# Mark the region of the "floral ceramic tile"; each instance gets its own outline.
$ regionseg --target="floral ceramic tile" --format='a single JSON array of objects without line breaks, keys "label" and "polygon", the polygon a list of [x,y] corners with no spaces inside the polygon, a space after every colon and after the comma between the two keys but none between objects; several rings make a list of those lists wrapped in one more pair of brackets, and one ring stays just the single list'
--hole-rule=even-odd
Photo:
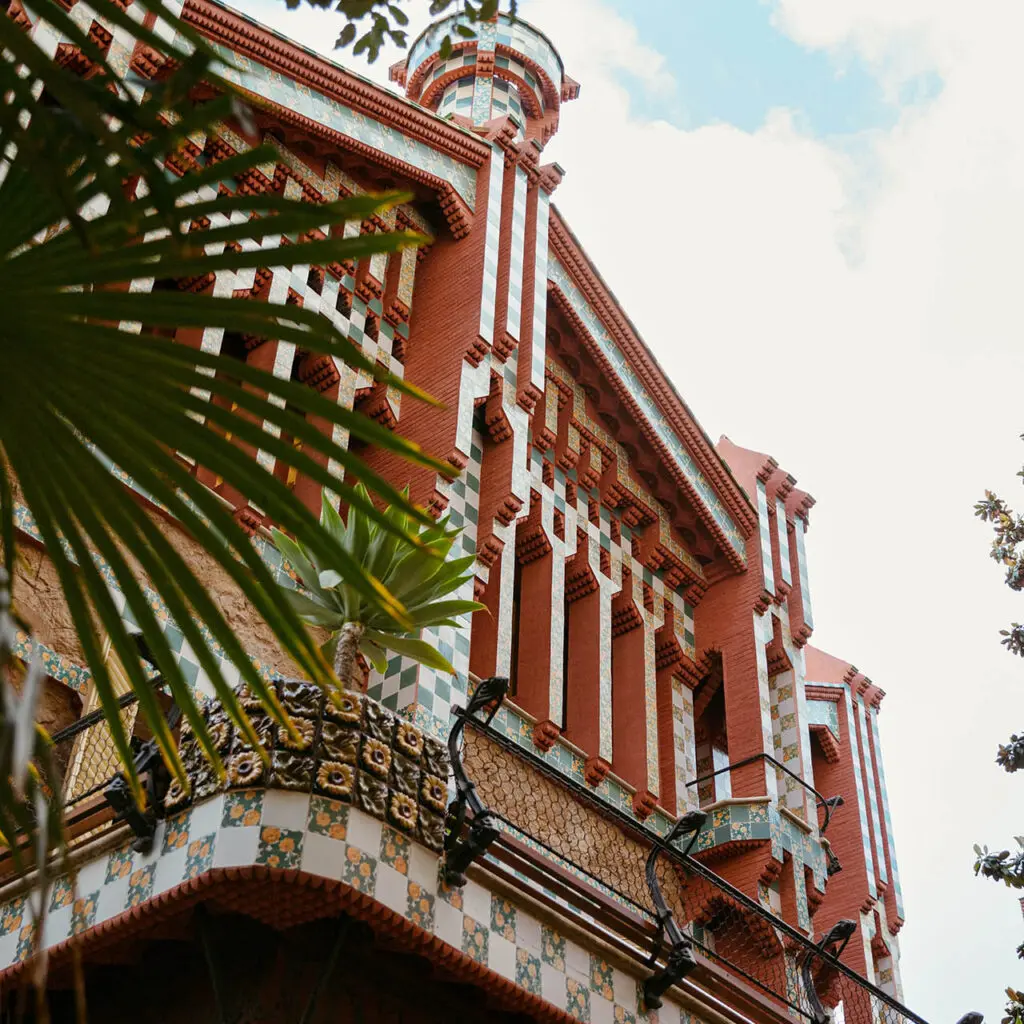
[{"label": "floral ceramic tile", "polygon": [[133,852],[129,847],[112,853],[108,856],[106,875],[107,884],[129,876],[132,872],[133,860]]},{"label": "floral ceramic tile", "polygon": [[567,1012],[577,1020],[586,1024],[590,1023],[590,992],[587,986],[575,979],[567,977],[566,984],[567,1002],[566,1006]]},{"label": "floral ceramic tile", "polygon": [[346,855],[343,873],[343,881],[367,895],[373,895],[375,888],[377,860],[354,847],[350,846],[346,848]]},{"label": "floral ceramic tile", "polygon": [[407,907],[406,916],[413,923],[423,928],[429,932],[433,930],[435,897],[418,883],[409,881],[407,895]]},{"label": "floral ceramic tile", "polygon": [[93,926],[95,920],[99,890],[74,900],[71,919],[70,935],[76,935]]},{"label": "floral ceramic tile", "polygon": [[538,996],[542,995],[541,986],[541,960],[526,949],[520,948],[517,950],[516,967],[516,984],[533,994]]},{"label": "floral ceramic tile", "polygon": [[[637,1020],[636,1016],[630,1011],[619,1005],[614,1006],[613,1021],[617,1024],[636,1024]],[[649,1021],[656,1020],[656,1016],[653,1020],[650,1016],[646,1016],[645,1020]]]},{"label": "floral ceramic tile", "polygon": [[261,819],[263,796],[263,790],[228,791],[224,799],[221,827],[225,827],[258,825]]},{"label": "floral ceramic tile", "polygon": [[509,941],[515,943],[516,939],[516,908],[510,901],[502,899],[492,894],[490,912],[490,927],[492,931],[500,935]]},{"label": "floral ceramic tile", "polygon": [[193,879],[209,870],[213,865],[214,847],[217,833],[212,833],[191,841],[188,845],[184,871],[184,880]]},{"label": "floral ceramic tile", "polygon": [[565,957],[566,939],[548,926],[542,925],[542,944],[541,957],[543,962],[561,972],[565,972]]},{"label": "floral ceramic tile", "polygon": [[[636,1006],[635,1019],[640,1024],[659,1024],[659,1017],[657,1009],[648,1009],[645,1007],[644,988],[644,981],[638,979],[636,982],[636,998],[635,1002]],[[615,1010],[616,1014],[622,1009],[624,1013],[628,1012],[616,1005]],[[682,1017],[685,1024],[686,1020],[685,1010]]]},{"label": "floral ceramic tile", "polygon": [[330,798],[314,795],[310,800],[308,819],[308,828],[310,832],[328,836],[333,839],[344,840],[347,834],[348,812],[348,806]]},{"label": "floral ceramic tile", "polygon": [[382,826],[380,845],[380,861],[392,867],[403,875],[408,873],[408,866],[411,849],[411,843],[409,839],[386,826]]},{"label": "floral ceramic tile", "polygon": [[450,886],[445,883],[443,875],[444,869],[443,861],[439,865],[439,872],[437,892],[438,898],[459,910],[463,910],[463,893],[461,888]]},{"label": "floral ceramic tile", "polygon": [[129,884],[126,907],[135,907],[148,900],[152,894],[155,863],[144,868],[140,868],[131,873]]},{"label": "floral ceramic tile", "polygon": [[51,912],[71,904],[73,900],[73,886],[70,877],[66,876],[62,876],[55,881],[53,885],[49,908]]},{"label": "floral ceramic tile", "polygon": [[300,867],[303,832],[296,830],[284,829],[274,826],[264,826],[261,831],[256,862],[274,868],[291,869]]},{"label": "floral ceramic tile", "polygon": [[28,959],[35,951],[36,946],[37,926],[34,922],[30,921],[21,927],[14,958],[14,962],[21,963]]},{"label": "floral ceramic tile", "polygon": [[164,836],[161,853],[166,854],[173,850],[183,848],[188,841],[191,810],[170,817],[166,820]]},{"label": "floral ceramic tile", "polygon": [[614,980],[612,967],[606,961],[592,953],[590,957],[590,987],[608,1001],[614,1001]]},{"label": "floral ceramic tile", "polygon": [[462,951],[478,962],[486,965],[488,958],[488,951],[489,933],[487,927],[483,924],[464,914],[463,921]]},{"label": "floral ceramic tile", "polygon": [[26,908],[26,898],[22,896],[11,901],[3,907],[2,914],[0,914],[0,936],[5,936],[13,933],[21,929]]}]

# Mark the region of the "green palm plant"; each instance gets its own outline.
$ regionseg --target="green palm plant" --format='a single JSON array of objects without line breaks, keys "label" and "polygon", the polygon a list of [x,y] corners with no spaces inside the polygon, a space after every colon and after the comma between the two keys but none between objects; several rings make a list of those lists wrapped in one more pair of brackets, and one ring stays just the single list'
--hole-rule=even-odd
[{"label": "green palm plant", "polygon": [[[274,529],[274,540],[301,580],[305,590],[288,591],[285,595],[295,612],[308,624],[328,629],[331,635],[322,648],[342,685],[354,685],[358,654],[362,654],[380,673],[386,671],[388,652],[403,655],[434,669],[455,672],[448,660],[418,634],[426,627],[458,626],[455,617],[479,611],[485,606],[473,600],[448,597],[470,581],[474,556],[449,557],[460,531],[449,527],[447,519],[428,526],[418,526],[399,504],[386,509],[382,520],[365,512],[369,495],[361,485],[355,489],[364,500],[349,507],[346,523],[325,496],[320,522],[350,556],[359,561],[365,573],[379,580],[405,609],[406,623],[399,622],[376,602],[369,600],[334,564],[306,546]],[[420,542],[414,546],[400,540],[409,532]]]},{"label": "green palm plant", "polygon": [[[181,279],[269,265],[291,267],[360,259],[425,241],[406,232],[304,241],[315,229],[369,217],[408,197],[396,193],[314,205],[273,194],[241,195],[219,187],[278,154],[264,146],[176,175],[166,157],[183,152],[188,140],[234,116],[244,121],[248,100],[218,73],[220,58],[195,31],[155,0],[135,0],[157,23],[128,15],[116,0],[89,0],[94,14],[167,57],[164,74],[156,80],[123,80],[104,52],[56,0],[33,0],[31,12],[0,16],[0,309],[0,576],[15,581],[18,548],[26,531],[43,544],[56,569],[112,738],[139,803],[143,796],[99,635],[104,634],[127,673],[141,709],[173,774],[184,779],[175,743],[110,584],[120,590],[164,682],[217,771],[221,761],[153,605],[158,597],[191,646],[230,715],[253,742],[257,737],[219,666],[222,651],[279,723],[290,724],[221,611],[190,565],[121,481],[125,475],[199,544],[238,587],[303,673],[329,687],[333,672],[251,541],[222,502],[189,471],[190,464],[204,466],[294,534],[321,563],[332,565],[364,603],[408,630],[416,625],[384,582],[238,441],[328,488],[388,535],[396,550],[422,544],[408,524],[433,522],[403,494],[312,424],[316,418],[418,465],[442,468],[414,444],[306,387],[221,354],[177,344],[168,337],[181,328],[215,328],[292,343],[304,351],[327,354],[421,399],[418,390],[381,372],[326,318],[302,308],[177,290],[147,290],[153,279]],[[32,726],[31,708],[6,699],[0,703],[0,737],[14,729],[19,742],[0,742],[0,839],[33,832],[32,794],[60,788],[38,777],[47,738],[25,739]],[[84,79],[58,64],[25,28],[25,19],[44,21],[92,62],[93,74]],[[12,631],[25,626],[13,604],[0,643],[0,683],[6,694],[20,677]],[[370,499],[370,492],[402,513],[387,518]],[[341,474],[354,470],[369,490],[352,488]]]}]

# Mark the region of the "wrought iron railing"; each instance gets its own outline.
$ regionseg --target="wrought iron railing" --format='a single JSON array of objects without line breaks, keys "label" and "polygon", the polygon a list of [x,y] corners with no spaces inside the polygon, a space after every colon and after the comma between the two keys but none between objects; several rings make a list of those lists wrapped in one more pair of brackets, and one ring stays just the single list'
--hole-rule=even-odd
[{"label": "wrought iron railing", "polygon": [[[168,775],[156,742],[147,735],[144,722],[138,714],[138,696],[130,691],[117,699],[122,724],[130,739],[135,769],[146,792],[146,806],[139,809],[128,785],[104,711],[98,708],[52,736],[54,757],[62,776],[66,828],[70,841],[78,840],[110,822],[126,821],[136,834],[136,849],[148,850],[152,842],[158,817],[162,814],[162,795],[168,781]],[[164,717],[172,730],[177,727],[181,712],[170,702]]]},{"label": "wrought iron railing", "polygon": [[[503,787],[487,779],[469,780],[457,740],[450,745],[459,795],[450,821],[449,854],[459,857],[456,874],[462,875],[473,857],[486,860],[489,870],[532,883],[535,891],[597,923],[606,937],[622,950],[645,958],[652,973],[644,989],[647,1002],[652,1009],[673,983],[693,983],[712,991],[729,991],[738,998],[774,1006],[779,1012],[810,1024],[841,1020],[847,1024],[926,1024],[890,994],[865,979],[841,960],[844,948],[856,929],[855,922],[840,922],[816,943],[767,907],[722,878],[690,851],[706,814],[697,811],[683,817],[670,835],[660,838],[627,813],[604,802],[585,785],[578,783],[492,726],[493,700],[480,700],[460,715],[457,735],[469,727],[486,742],[526,762],[531,770],[559,784],[546,790],[539,783],[531,796],[556,790],[584,809],[599,826],[603,818],[617,826],[624,854],[600,870],[585,855],[573,855],[569,824],[563,830],[538,836],[502,802]],[[475,815],[480,814],[489,834],[488,844],[471,843]],[[486,806],[477,788],[489,794]],[[554,808],[549,819],[565,809]]]},{"label": "wrought iron railing", "polygon": [[687,788],[698,786],[719,776],[761,761],[768,763],[794,781],[815,799],[817,809],[823,811],[823,819],[818,827],[821,833],[825,832],[836,809],[844,804],[843,796],[838,795],[827,798],[802,778],[771,755],[760,753],[710,772],[686,783]]}]

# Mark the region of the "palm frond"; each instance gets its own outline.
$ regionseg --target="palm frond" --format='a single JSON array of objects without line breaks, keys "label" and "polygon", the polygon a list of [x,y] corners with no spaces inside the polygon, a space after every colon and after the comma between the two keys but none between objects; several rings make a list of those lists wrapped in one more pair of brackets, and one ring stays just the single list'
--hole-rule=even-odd
[{"label": "palm frond", "polygon": [[[142,797],[99,630],[124,666],[144,716],[173,772],[182,777],[174,743],[125,617],[137,624],[168,690],[215,767],[219,762],[194,693],[164,632],[170,621],[182,631],[213,689],[249,740],[259,745],[224,671],[231,664],[279,722],[288,725],[277,699],[200,576],[123,477],[196,542],[268,626],[298,670],[327,687],[333,682],[330,665],[305,628],[310,599],[277,585],[274,572],[222,500],[199,480],[191,467],[203,466],[298,540],[309,558],[342,574],[351,603],[394,629],[409,631],[430,614],[417,604],[416,622],[383,578],[393,559],[415,550],[436,561],[428,515],[334,439],[333,427],[435,471],[442,465],[411,442],[297,382],[241,362],[226,353],[186,347],[163,335],[185,328],[235,332],[326,355],[419,401],[427,396],[367,359],[328,317],[295,306],[179,291],[149,291],[147,281],[351,262],[425,241],[408,231],[301,240],[329,225],[376,216],[410,197],[397,193],[313,205],[274,194],[228,195],[218,186],[279,155],[272,147],[258,147],[176,177],[163,164],[197,132],[212,132],[236,110],[241,96],[218,73],[220,58],[199,34],[155,0],[135,0],[170,32],[136,20],[111,0],[90,0],[95,15],[162,53],[174,70],[159,80],[124,83],[104,52],[55,0],[33,0],[32,11],[91,61],[96,74],[84,80],[61,66],[10,18],[1,16],[0,107],[0,309],[0,534],[5,572],[12,578],[19,530],[29,518],[54,565],[117,750],[139,801]],[[346,537],[326,528],[272,470],[273,462],[296,470],[345,502],[378,540],[369,565]],[[8,842],[33,822],[0,782],[0,829]],[[197,107],[189,96],[200,83],[219,94]],[[282,533],[278,544],[290,562],[299,558]],[[345,483],[346,471],[355,471],[371,490]],[[391,506],[386,513],[374,505],[373,494]]]}]

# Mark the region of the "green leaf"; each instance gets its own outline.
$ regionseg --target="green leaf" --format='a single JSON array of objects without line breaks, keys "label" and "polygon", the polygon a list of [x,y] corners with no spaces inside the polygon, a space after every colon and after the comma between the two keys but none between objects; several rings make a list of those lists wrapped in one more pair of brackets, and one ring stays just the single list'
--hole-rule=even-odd
[{"label": "green leaf", "polygon": [[419,638],[391,635],[375,630],[367,629],[363,638],[368,642],[376,644],[384,649],[410,658],[430,668],[454,674],[454,667],[430,644]]}]

